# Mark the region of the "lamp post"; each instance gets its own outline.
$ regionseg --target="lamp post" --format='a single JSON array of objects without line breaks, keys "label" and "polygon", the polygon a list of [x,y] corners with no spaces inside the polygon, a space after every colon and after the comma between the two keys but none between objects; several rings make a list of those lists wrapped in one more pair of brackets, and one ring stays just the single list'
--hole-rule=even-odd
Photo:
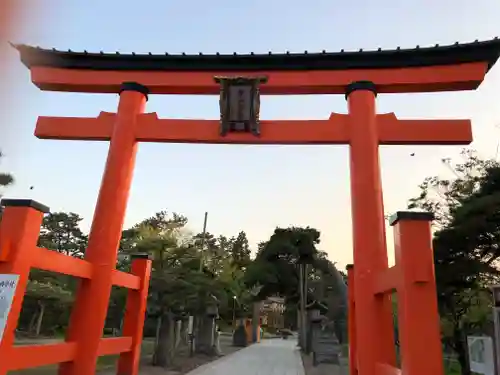
[{"label": "lamp post", "polygon": [[[208,212],[205,212],[204,216],[204,220],[203,229],[200,247],[200,253],[199,272],[202,273],[203,271],[204,255],[204,251],[206,235],[207,224]],[[191,330],[189,348],[190,346],[190,356],[194,355],[194,345],[196,332],[199,331],[200,319],[194,320],[194,315],[191,324]],[[201,290],[199,293],[199,307],[201,308],[204,297],[203,293]],[[196,322],[196,328],[194,325]]]},{"label": "lamp post", "polygon": [[320,324],[322,320],[322,314],[324,314],[328,311],[328,307],[316,300],[315,299],[312,303],[306,306],[307,314],[309,326],[306,332],[307,335],[304,338],[305,344],[303,349],[305,350],[306,354],[310,354],[314,347],[315,348]]},{"label": "lamp post", "polygon": [[204,255],[204,250],[206,237],[207,221],[208,216],[208,212],[205,212],[204,216],[204,220],[203,229],[200,247],[200,259],[199,270],[201,273],[203,269]]},{"label": "lamp post", "polygon": [[235,321],[235,317],[236,301],[237,300],[236,296],[233,296],[233,309],[232,320],[233,330],[234,330],[236,325]]}]

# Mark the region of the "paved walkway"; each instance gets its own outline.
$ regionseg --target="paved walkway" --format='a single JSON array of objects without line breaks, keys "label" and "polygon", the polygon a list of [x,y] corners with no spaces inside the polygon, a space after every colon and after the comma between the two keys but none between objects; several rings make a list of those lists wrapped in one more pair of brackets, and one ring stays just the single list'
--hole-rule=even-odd
[{"label": "paved walkway", "polygon": [[224,374],[247,375],[305,375],[301,358],[300,353],[298,349],[296,340],[269,339],[243,349],[237,352],[204,365],[188,373],[187,375],[220,375]]}]

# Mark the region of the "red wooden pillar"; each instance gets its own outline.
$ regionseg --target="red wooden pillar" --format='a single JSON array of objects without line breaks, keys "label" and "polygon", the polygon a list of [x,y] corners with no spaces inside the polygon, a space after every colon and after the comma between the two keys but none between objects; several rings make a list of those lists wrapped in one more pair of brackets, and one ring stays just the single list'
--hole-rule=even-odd
[{"label": "red wooden pillar", "polygon": [[5,208],[0,225],[0,274],[13,274],[19,277],[3,336],[0,342],[0,374],[5,375],[7,371],[9,352],[13,345],[15,334],[26,290],[34,252],[36,248],[44,213],[49,212],[49,208],[35,201],[22,199],[4,199],[1,203]]},{"label": "red wooden pillar", "polygon": [[99,342],[102,337],[112,284],[112,275],[116,265],[118,248],[131,184],[137,151],[136,130],[138,122],[138,115],[143,113],[148,92],[147,88],[137,83],[130,82],[122,84],[116,120],[110,142],[110,147],[100,190],[89,235],[88,247],[85,254],[85,259],[92,263],[93,271],[91,280],[81,280],[77,293],[74,310],[72,314],[65,341],[78,341],[77,353],[74,361],[60,365],[60,375],[90,375],[95,373]]},{"label": "red wooden pillar", "polygon": [[118,375],[138,375],[141,347],[143,339],[143,330],[145,317],[151,270],[151,261],[147,254],[135,254],[133,258],[131,273],[141,278],[140,288],[136,290],[129,289],[127,297],[123,328],[123,336],[132,337],[132,350],[121,354],[118,363]]},{"label": "red wooden pillar", "polygon": [[393,332],[392,307],[389,295],[375,296],[369,286],[373,284],[375,275],[387,269],[388,265],[385,232],[385,224],[378,149],[379,143],[376,120],[375,100],[376,96],[376,87],[372,82],[360,81],[349,85],[346,90],[346,97],[348,102],[350,141],[351,202],[352,206],[354,264],[356,265],[355,278],[356,320],[358,372],[364,375],[375,375],[377,362],[395,365],[396,361]]},{"label": "red wooden pillar", "polygon": [[354,266],[350,264],[346,266],[347,274],[348,300],[348,328],[349,350],[349,375],[357,375],[357,341],[356,332],[355,309],[354,282]]},{"label": "red wooden pillar", "polygon": [[406,375],[419,375],[423,374],[444,375],[444,370],[442,353],[439,316],[437,303],[431,231],[430,225],[433,215],[426,212],[399,212],[390,219],[391,224],[394,228],[395,258],[400,275],[400,282],[398,290],[398,314],[402,361],[402,373]]}]

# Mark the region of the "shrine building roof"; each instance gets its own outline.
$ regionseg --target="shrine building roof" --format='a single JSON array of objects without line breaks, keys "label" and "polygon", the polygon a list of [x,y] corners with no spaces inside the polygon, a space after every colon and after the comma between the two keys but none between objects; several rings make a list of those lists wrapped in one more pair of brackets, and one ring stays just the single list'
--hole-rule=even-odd
[{"label": "shrine building roof", "polygon": [[20,44],[12,44],[20,53],[21,60],[27,68],[42,67],[106,71],[197,71],[201,72],[218,71],[280,71],[378,69],[432,66],[479,62],[487,62],[489,70],[500,57],[500,39],[496,38],[485,41],[476,41],[469,43],[457,43],[445,46],[419,47],[408,49],[397,48],[390,50],[369,50],[330,52],[325,51],[296,53],[291,52],[259,54],[255,53],[241,54],[201,54],[167,54],[135,54],[114,53],[100,52],[96,53],[86,52],[62,51],[54,49],[46,49]]}]

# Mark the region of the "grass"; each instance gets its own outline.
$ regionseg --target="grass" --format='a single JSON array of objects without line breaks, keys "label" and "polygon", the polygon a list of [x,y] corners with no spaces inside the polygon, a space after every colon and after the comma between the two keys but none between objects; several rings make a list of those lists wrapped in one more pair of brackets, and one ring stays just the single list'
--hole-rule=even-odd
[{"label": "grass", "polygon": [[[9,372],[9,375],[52,375],[57,373],[58,365],[50,365],[35,368],[13,371]],[[110,355],[106,356],[103,356],[98,359],[97,366],[97,371],[109,370],[115,367],[118,355]],[[449,358],[445,360],[445,375],[459,375],[461,374],[459,362],[454,359]],[[142,342],[141,358],[148,358],[152,356],[154,349],[154,340],[147,339]],[[342,345],[342,355],[348,357],[348,345]]]},{"label": "grass", "polygon": [[[445,358],[445,364],[444,362],[445,371],[445,375],[461,375],[461,368],[459,363],[456,359],[452,358]],[[349,349],[348,345],[346,345],[348,344],[342,345],[342,355],[346,357],[348,357]]]},{"label": "grass", "polygon": [[445,374],[448,375],[461,375],[461,369],[459,364],[458,361],[454,360],[445,360]]},{"label": "grass", "polygon": [[[57,364],[51,365],[34,368],[12,371],[9,372],[9,374],[18,375],[51,375],[57,373],[58,366]],[[110,355],[99,357],[97,363],[97,371],[101,371],[115,367],[119,355]],[[149,357],[153,354],[154,348],[154,341],[150,340],[145,340],[142,344],[141,357]]]}]

